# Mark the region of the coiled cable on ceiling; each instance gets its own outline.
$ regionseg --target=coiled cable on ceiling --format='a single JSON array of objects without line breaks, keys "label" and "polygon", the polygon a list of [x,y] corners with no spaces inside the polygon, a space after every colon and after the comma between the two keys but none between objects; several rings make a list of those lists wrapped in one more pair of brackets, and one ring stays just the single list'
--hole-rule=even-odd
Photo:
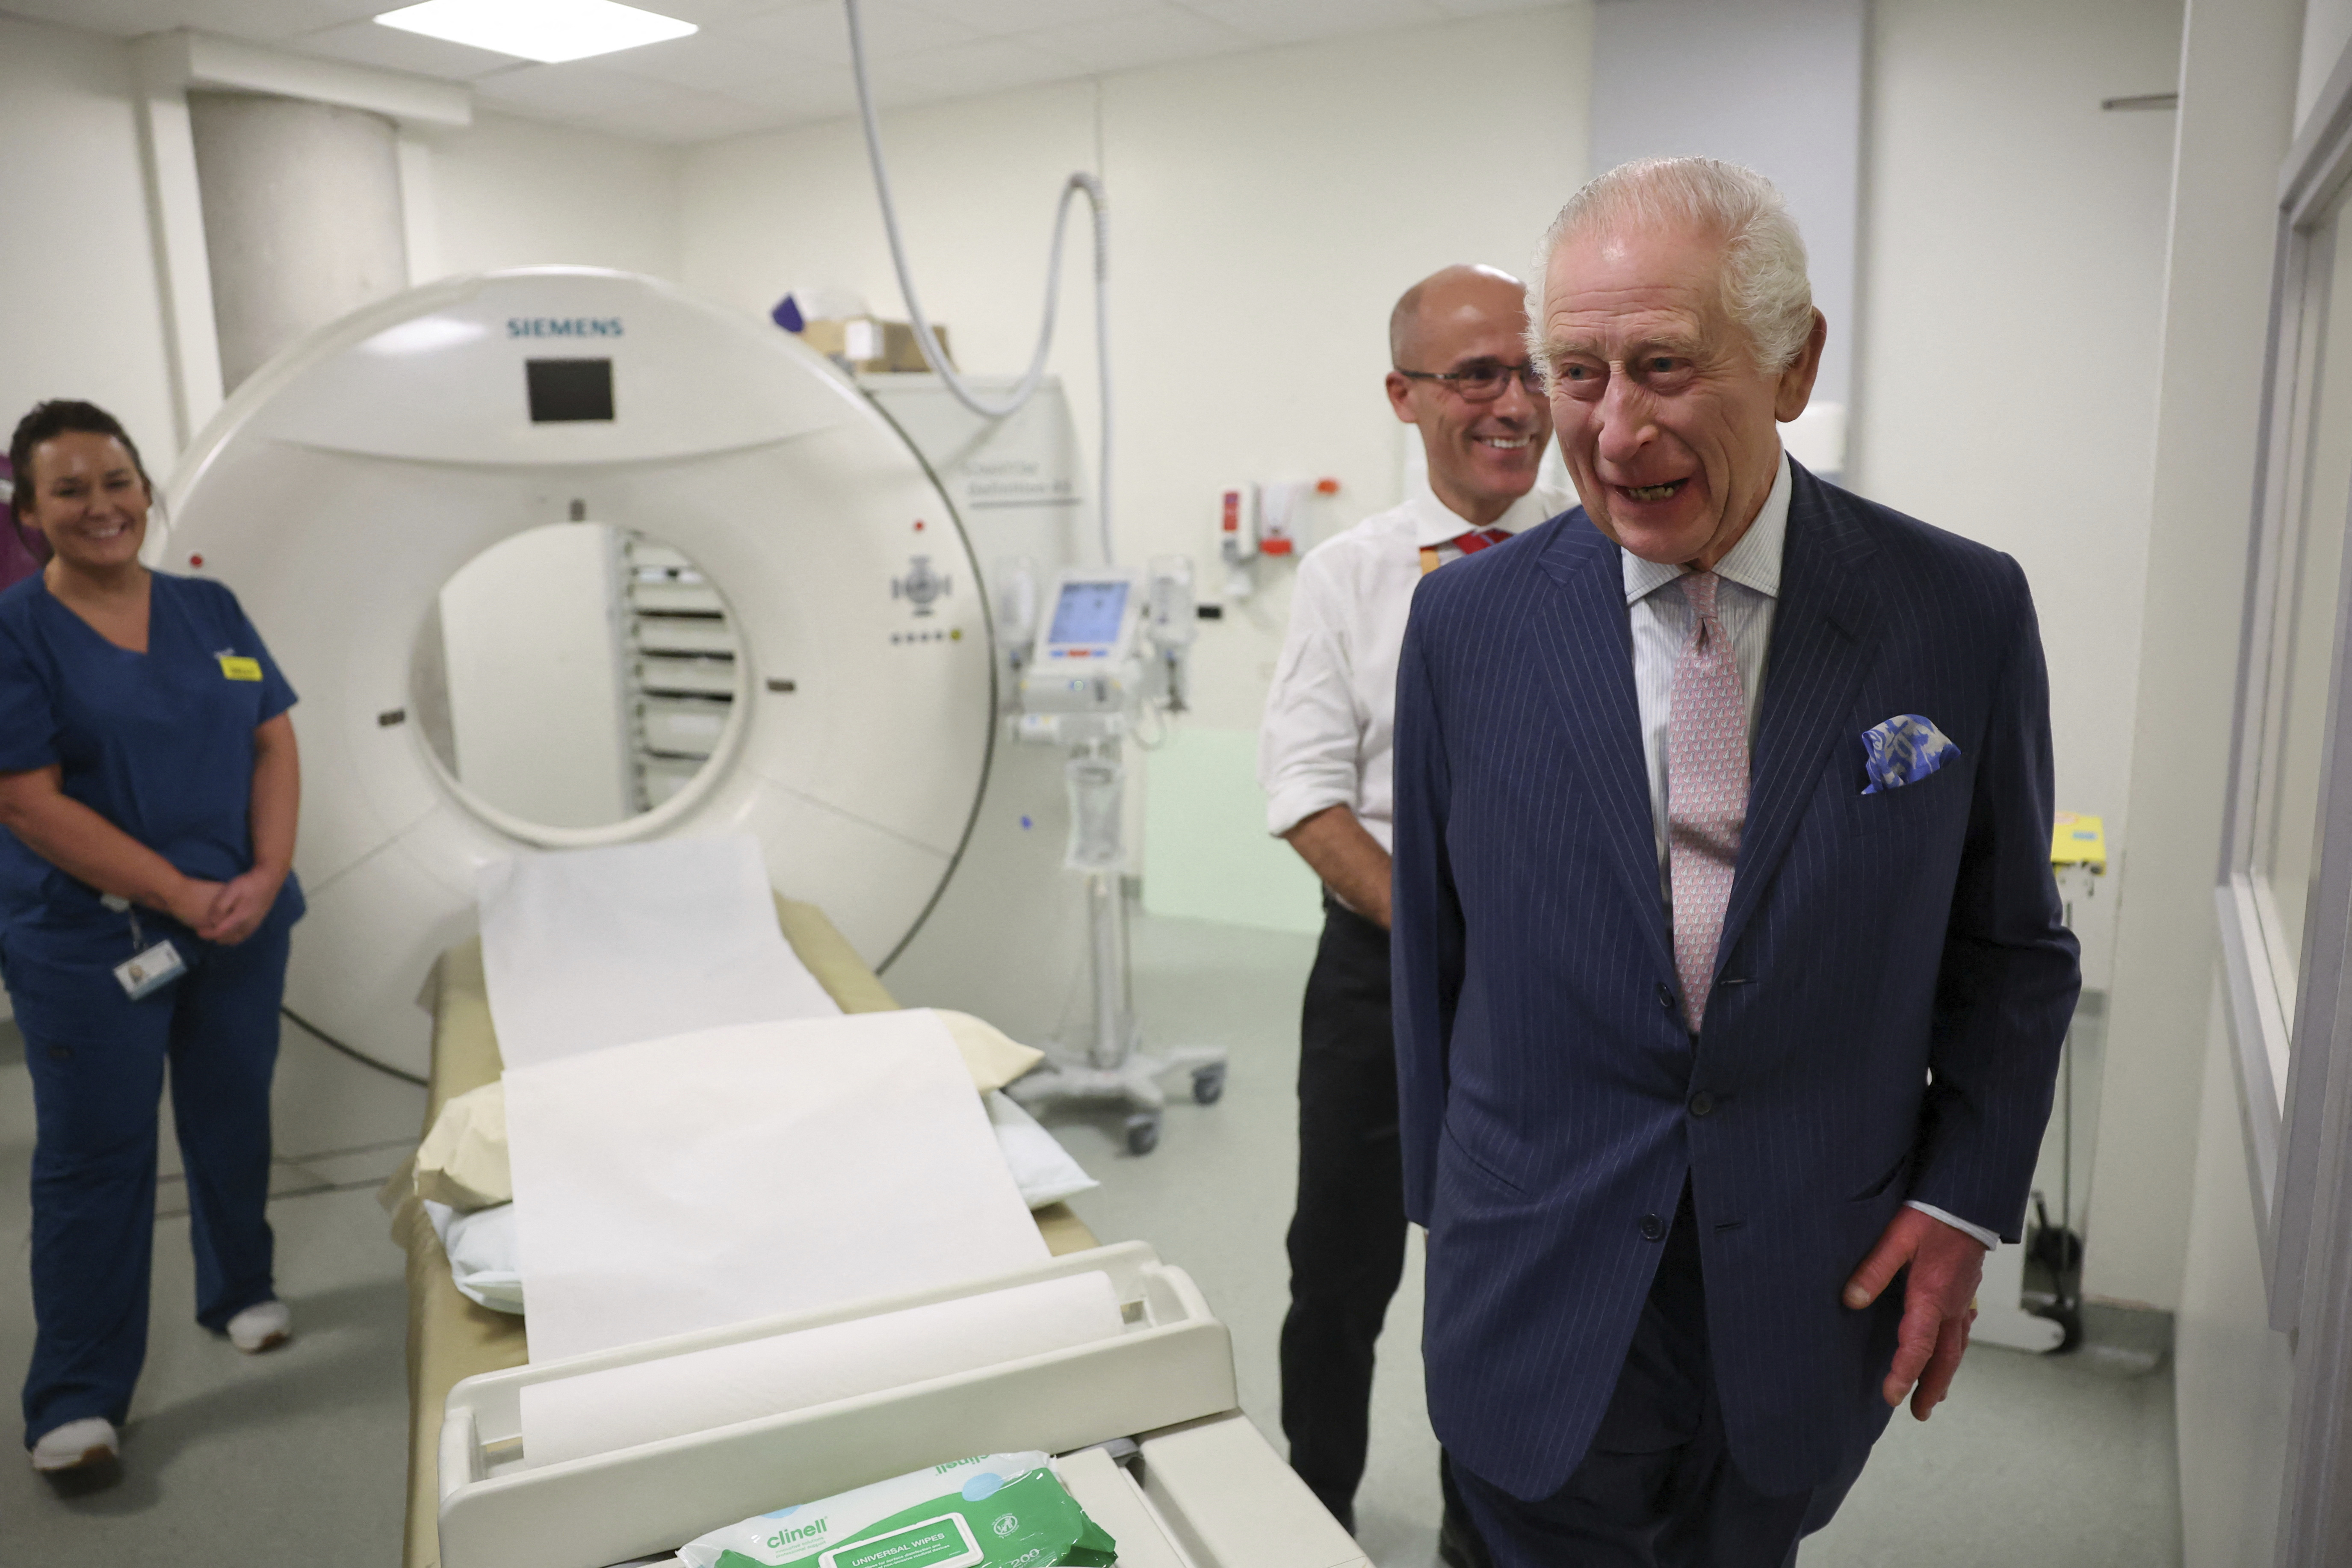
[{"label": "coiled cable on ceiling", "polygon": [[1026,404],[1041,380],[1051,348],[1058,310],[1063,247],[1071,205],[1080,194],[1088,200],[1094,237],[1096,330],[1100,427],[1097,479],[1099,544],[1104,563],[1114,563],[1110,495],[1113,449],[1113,419],[1108,303],[1108,199],[1100,179],[1086,171],[1073,172],[1064,185],[1057,206],[1048,262],[1044,316],[1034,353],[1025,373],[1007,395],[998,400],[984,399],[963,382],[940,344],[916,291],[895,208],[867,68],[859,0],[845,0],[854,74],[864,133],[897,279],[922,354],[953,396],[973,414],[994,420],[1009,416]]}]

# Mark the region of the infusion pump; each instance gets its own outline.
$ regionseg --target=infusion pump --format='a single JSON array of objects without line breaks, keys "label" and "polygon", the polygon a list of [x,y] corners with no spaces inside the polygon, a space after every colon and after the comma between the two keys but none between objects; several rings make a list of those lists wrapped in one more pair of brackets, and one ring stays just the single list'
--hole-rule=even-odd
[{"label": "infusion pump", "polygon": [[1160,707],[1181,709],[1181,654],[1195,634],[1188,563],[1156,563],[1150,574],[1115,566],[1069,567],[1055,571],[1035,600],[1038,608],[1025,648],[1015,643],[1021,739],[1034,742],[1073,743],[1114,740],[1130,728],[1143,709]]}]

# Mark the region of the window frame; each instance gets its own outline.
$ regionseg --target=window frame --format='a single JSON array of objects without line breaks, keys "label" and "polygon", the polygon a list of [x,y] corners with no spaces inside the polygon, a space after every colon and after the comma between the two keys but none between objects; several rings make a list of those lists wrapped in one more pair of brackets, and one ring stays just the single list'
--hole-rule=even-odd
[{"label": "window frame", "polygon": [[[2269,884],[2259,869],[2266,767],[2273,760],[2285,595],[2296,587],[2285,566],[2299,544],[2317,384],[2311,366],[2331,309],[2352,310],[2352,299],[2329,300],[2338,217],[2352,226],[2352,48],[2347,48],[2282,167],[2222,857],[2215,892],[2235,1083],[2272,1327],[2284,1332],[2316,1327],[2307,1280],[2331,1276],[2352,1257],[2326,1229],[2334,1214],[2352,1212],[2352,1163],[2336,1157],[2352,1111],[2328,1106],[2329,1088],[2352,1096],[2352,542],[2347,544],[2336,584],[2315,840],[2315,867],[2299,941],[2289,941]],[[2352,523],[2352,492],[2343,500]]]}]

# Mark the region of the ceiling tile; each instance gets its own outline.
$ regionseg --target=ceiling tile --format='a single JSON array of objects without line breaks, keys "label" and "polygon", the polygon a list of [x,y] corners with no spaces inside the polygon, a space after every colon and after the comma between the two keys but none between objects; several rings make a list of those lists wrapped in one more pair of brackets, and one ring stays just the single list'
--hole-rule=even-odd
[{"label": "ceiling tile", "polygon": [[823,66],[845,65],[850,58],[842,6],[828,0],[794,0],[791,5],[772,5],[745,17],[713,24],[710,31],[719,36],[743,38],[788,49],[804,71]]},{"label": "ceiling tile", "polygon": [[1567,0],[1434,0],[1434,4],[1451,16],[1463,17],[1539,9],[1554,9],[1564,4]]},{"label": "ceiling tile", "polygon": [[719,90],[764,81],[808,68],[806,58],[786,46],[708,29],[690,36],[604,56],[603,62],[613,68],[688,89]]},{"label": "ceiling tile", "polygon": [[1226,25],[1163,5],[1134,15],[1058,26],[1028,37],[1023,40],[1068,59],[1087,71],[1109,71],[1238,51],[1254,47],[1254,40]]},{"label": "ceiling tile", "polygon": [[303,34],[368,18],[403,0],[177,0],[168,7],[176,17],[171,25],[262,42],[282,42]]},{"label": "ceiling tile", "polygon": [[[850,63],[845,12],[838,0],[798,0],[716,26],[711,30],[719,36],[742,37],[790,49],[800,69]],[[861,0],[861,16],[869,63],[978,39],[982,32],[945,13],[936,14],[919,9],[908,0]]]},{"label": "ceiling tile", "polygon": [[985,36],[1009,36],[1170,9],[1166,0],[912,0],[919,8],[964,23]]},{"label": "ceiling tile", "polygon": [[1017,42],[997,39],[982,39],[876,63],[872,69],[877,98],[894,88],[916,100],[963,97],[1067,79],[1080,72],[1073,61]]},{"label": "ceiling tile", "polygon": [[284,47],[298,52],[374,68],[420,74],[453,80],[466,80],[517,65],[517,57],[430,37],[364,20],[289,39]]},{"label": "ceiling tile", "polygon": [[169,26],[146,19],[130,20],[135,13],[152,12],[159,7],[124,0],[9,0],[5,13],[22,18],[82,27],[94,31],[127,37]]},{"label": "ceiling tile", "polygon": [[1187,8],[1236,28],[1256,41],[1269,43],[1296,41],[1445,20],[1433,0],[1182,0]]},{"label": "ceiling tile", "polygon": [[796,123],[844,117],[856,111],[856,95],[848,70],[839,69],[794,75],[750,87],[731,89],[729,95],[777,117],[776,123]]},{"label": "ceiling tile", "polygon": [[604,109],[596,115],[596,130],[653,142],[676,144],[710,141],[772,127],[781,122],[777,113],[716,92],[681,93],[657,105]]},{"label": "ceiling tile", "polygon": [[788,7],[780,0],[624,0],[643,9],[706,27],[740,20],[764,13]]},{"label": "ceiling tile", "polygon": [[[860,0],[859,12],[870,61],[937,48],[983,37],[983,29],[960,19],[964,14],[986,9],[979,5],[924,9],[919,0]],[[845,16],[837,22],[846,38],[846,22]],[[843,8],[837,4],[831,7],[838,15]]]},{"label": "ceiling tile", "polygon": [[477,79],[472,85],[481,100],[574,123],[596,123],[604,112],[658,108],[684,90],[613,69],[598,61],[521,65]]},{"label": "ceiling tile", "polygon": [[191,27],[253,41],[276,41],[371,16],[378,6],[368,0],[9,0],[5,8],[14,14],[124,37]]}]

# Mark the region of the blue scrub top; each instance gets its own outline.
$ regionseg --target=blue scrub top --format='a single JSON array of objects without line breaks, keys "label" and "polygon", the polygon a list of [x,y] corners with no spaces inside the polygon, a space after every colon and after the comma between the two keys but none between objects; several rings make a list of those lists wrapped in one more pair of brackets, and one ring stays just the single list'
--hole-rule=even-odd
[{"label": "blue scrub top", "polygon": [[[223,881],[252,868],[250,811],[257,727],[291,708],[296,697],[229,589],[209,581],[152,573],[147,653],[117,647],[51,595],[37,574],[0,593],[0,773],[60,766],[62,793],[93,809],[191,877]],[[13,952],[62,959],[110,953],[129,933],[125,915],[105,910],[97,890],[68,875],[0,827],[0,935]],[[269,918],[273,922],[297,920],[304,908],[298,882],[289,875]],[[140,921],[151,933],[194,940],[175,921],[143,910]]]}]

